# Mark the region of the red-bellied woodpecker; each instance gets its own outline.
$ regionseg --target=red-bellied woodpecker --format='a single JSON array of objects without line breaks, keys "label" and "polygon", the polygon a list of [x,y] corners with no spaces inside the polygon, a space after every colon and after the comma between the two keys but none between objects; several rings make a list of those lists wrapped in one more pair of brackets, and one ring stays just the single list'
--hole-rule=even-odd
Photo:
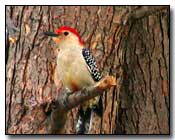
[{"label": "red-bellied woodpecker", "polygon": [[[77,31],[73,28],[65,26],[62,26],[55,31],[55,33],[51,32],[45,32],[45,35],[52,36],[54,41],[59,49],[59,52],[57,57],[58,75],[64,86],[69,92],[73,92],[81,89],[87,87],[92,86],[102,78],[102,77],[97,67],[95,59],[94,59],[89,50],[85,47],[81,38]],[[99,97],[97,97],[87,102],[82,105],[83,112],[80,113],[82,117],[79,118],[76,126],[77,132],[78,133],[84,133],[83,130],[79,130],[85,118],[86,117],[82,115],[88,115],[85,113],[87,109],[92,107],[93,105],[98,103]],[[84,130],[86,130],[87,131],[85,127]]]}]

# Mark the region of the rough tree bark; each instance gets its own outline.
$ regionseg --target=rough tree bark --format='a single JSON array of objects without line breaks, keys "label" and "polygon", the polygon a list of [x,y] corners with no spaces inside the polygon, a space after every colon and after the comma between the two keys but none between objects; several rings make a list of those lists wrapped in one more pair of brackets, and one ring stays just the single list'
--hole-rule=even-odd
[{"label": "rough tree bark", "polygon": [[[96,57],[99,65],[104,75],[113,75],[118,81],[117,87],[111,88],[102,95],[103,109],[103,115],[101,118],[94,113],[93,126],[89,133],[92,134],[169,134],[170,129],[169,122],[169,43],[169,9],[164,6],[131,6],[68,6],[6,6],[6,17],[13,21],[15,26],[19,29],[19,33],[13,37],[13,41],[10,42],[7,50],[6,77],[6,134],[19,134],[23,133],[32,134],[48,134],[50,125],[48,119],[50,114],[47,110],[47,104],[51,103],[61,92],[61,84],[54,75],[54,71],[56,67],[56,52],[53,46],[53,42],[44,36],[43,32],[48,30],[52,31],[62,25],[66,25],[74,27],[78,30],[85,41],[86,46],[89,47]],[[65,128],[66,134],[75,133],[75,125],[77,114],[77,108],[73,108],[69,113]]]}]

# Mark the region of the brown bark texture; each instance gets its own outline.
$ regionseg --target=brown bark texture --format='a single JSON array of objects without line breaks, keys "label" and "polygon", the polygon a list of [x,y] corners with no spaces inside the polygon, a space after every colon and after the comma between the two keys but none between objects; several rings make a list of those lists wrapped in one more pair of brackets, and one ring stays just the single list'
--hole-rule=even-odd
[{"label": "brown bark texture", "polygon": [[[19,32],[12,34],[6,46],[6,134],[51,134],[51,120],[48,105],[61,94],[62,85],[55,73],[56,65],[56,57],[57,53],[52,40],[43,34],[44,31],[53,31],[57,28],[64,25],[76,28],[79,32],[86,45],[91,51],[95,57],[103,75],[113,75],[117,80],[117,86],[111,88],[101,94],[103,106],[103,115],[100,117],[94,113],[92,121],[92,128],[88,134],[170,134],[170,122],[169,118],[170,114],[169,85],[169,33],[170,29],[169,24],[169,7],[163,6],[6,6],[6,20],[10,19],[19,30]],[[75,126],[77,119],[77,107],[69,111],[66,119],[66,123],[63,129],[65,134],[75,134]],[[64,119],[64,113],[61,117]]]}]

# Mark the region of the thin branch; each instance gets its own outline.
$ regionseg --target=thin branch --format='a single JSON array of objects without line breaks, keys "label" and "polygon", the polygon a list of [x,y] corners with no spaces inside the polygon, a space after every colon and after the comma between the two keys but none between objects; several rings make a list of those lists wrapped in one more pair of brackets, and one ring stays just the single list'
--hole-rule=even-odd
[{"label": "thin branch", "polygon": [[96,86],[85,88],[80,91],[75,92],[70,94],[71,93],[64,93],[61,97],[57,98],[59,99],[52,104],[51,103],[52,109],[52,110],[50,122],[51,126],[50,127],[50,133],[55,134],[65,133],[63,131],[66,120],[66,116],[68,111],[73,108],[83,103],[84,102],[89,100],[103,93],[104,93],[105,90],[111,87],[116,86],[116,81],[114,77],[110,76],[107,76],[104,78],[95,85]]},{"label": "thin branch", "polygon": [[121,17],[120,24],[125,25],[131,20],[134,19],[144,18],[143,17],[151,15],[157,13],[155,12],[159,12],[161,11],[169,8],[169,6],[138,6],[138,8],[133,8],[133,10],[131,6],[130,5],[128,9],[126,13],[125,11],[123,15],[121,15]]},{"label": "thin branch", "polygon": [[143,6],[137,10],[133,10],[130,15],[130,17],[135,19],[142,18],[142,17],[151,15],[157,12],[161,12],[160,11],[168,8],[168,6]]}]

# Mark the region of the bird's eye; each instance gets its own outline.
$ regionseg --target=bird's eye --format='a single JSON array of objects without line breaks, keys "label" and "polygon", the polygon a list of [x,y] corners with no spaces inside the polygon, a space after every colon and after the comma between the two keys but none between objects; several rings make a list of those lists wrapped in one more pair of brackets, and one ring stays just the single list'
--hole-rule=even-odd
[{"label": "bird's eye", "polygon": [[68,32],[64,32],[64,34],[66,37],[69,33]]}]

